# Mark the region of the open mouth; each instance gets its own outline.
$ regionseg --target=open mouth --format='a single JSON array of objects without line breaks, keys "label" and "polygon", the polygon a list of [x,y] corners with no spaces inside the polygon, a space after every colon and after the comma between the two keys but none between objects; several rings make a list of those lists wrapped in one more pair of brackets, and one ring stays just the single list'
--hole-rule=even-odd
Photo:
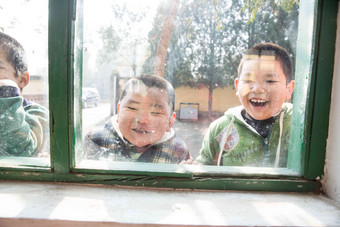
[{"label": "open mouth", "polygon": [[250,99],[249,101],[251,104],[252,105],[256,107],[262,107],[269,103],[269,101],[262,100],[258,99]]}]

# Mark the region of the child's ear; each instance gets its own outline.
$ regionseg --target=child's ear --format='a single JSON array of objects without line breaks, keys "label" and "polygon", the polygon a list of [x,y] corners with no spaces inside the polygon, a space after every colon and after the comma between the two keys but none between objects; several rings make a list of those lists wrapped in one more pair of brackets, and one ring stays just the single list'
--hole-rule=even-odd
[{"label": "child's ear", "polygon": [[286,100],[292,99],[291,98],[292,94],[294,90],[295,85],[295,81],[293,80],[291,80],[287,85],[287,91]]},{"label": "child's ear", "polygon": [[21,74],[18,79],[18,86],[20,90],[28,85],[29,81],[29,73],[27,72],[25,72]]},{"label": "child's ear", "polygon": [[176,118],[176,114],[174,111],[170,117],[169,124],[167,129],[166,132],[170,132],[173,124],[174,124]]},{"label": "child's ear", "polygon": [[119,104],[118,102],[117,107],[117,120],[116,118],[117,122],[118,124],[119,116],[120,102]]},{"label": "child's ear", "polygon": [[236,91],[236,95],[238,95],[238,87],[239,81],[237,77],[234,82],[234,84]]}]

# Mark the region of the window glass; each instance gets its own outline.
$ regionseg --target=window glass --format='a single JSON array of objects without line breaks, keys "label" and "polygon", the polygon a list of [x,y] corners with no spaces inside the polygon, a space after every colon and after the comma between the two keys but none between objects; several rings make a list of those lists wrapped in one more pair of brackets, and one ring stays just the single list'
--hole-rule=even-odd
[{"label": "window glass", "polygon": [[16,0],[10,1],[0,0],[0,30],[1,34],[0,41],[0,120],[0,166],[20,166],[24,165],[45,166],[50,166],[49,155],[48,106],[48,50],[47,46],[48,8],[48,1],[42,0]]},{"label": "window glass", "polygon": [[[294,84],[294,72],[298,31],[299,5],[295,4],[288,5],[266,1],[258,8],[255,19],[251,7],[246,7],[246,1],[162,1],[156,0],[142,1],[124,0],[95,2],[90,0],[85,0],[80,2],[82,16],[77,18],[77,28],[81,27],[81,35],[76,35],[76,43],[82,43],[82,64],[76,64],[76,72],[81,67],[82,81],[77,81],[75,86],[82,85],[78,92],[81,96],[82,128],[82,149],[77,150],[77,167],[107,168],[115,165],[119,162],[143,162],[177,164],[190,158],[204,165],[263,167],[286,167],[288,154]],[[150,74],[164,78],[174,87],[175,99],[173,106],[171,102],[171,90],[166,85],[154,86],[155,80],[141,74]],[[266,42],[273,43],[286,50],[287,54],[272,49],[254,50],[246,54],[247,50],[257,44]],[[215,119],[220,119],[209,131],[209,126]],[[291,58],[291,63],[287,62],[287,57]]]}]

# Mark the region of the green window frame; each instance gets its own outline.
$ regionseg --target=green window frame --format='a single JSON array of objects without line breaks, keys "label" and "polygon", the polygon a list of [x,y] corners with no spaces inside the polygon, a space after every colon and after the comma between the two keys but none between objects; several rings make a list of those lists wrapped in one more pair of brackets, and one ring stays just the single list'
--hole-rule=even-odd
[{"label": "green window frame", "polygon": [[[333,74],[338,6],[339,0],[318,0],[315,5],[301,4],[307,15],[300,16],[300,20],[307,20],[314,17],[314,28],[312,32],[305,27],[299,28],[299,34],[304,34],[311,42],[311,46],[298,39],[297,60],[300,66],[295,71],[307,76],[299,78],[299,80],[308,80],[310,90],[304,91],[297,87],[298,95],[303,95],[307,98],[305,106],[299,104],[300,100],[294,100],[294,123],[304,122],[300,128],[295,127],[291,141],[293,147],[290,151],[288,168],[300,174],[281,174],[277,172],[270,174],[241,172],[227,174],[214,171],[193,174],[182,166],[174,165],[162,165],[162,171],[150,164],[146,163],[132,165],[128,163],[123,166],[116,166],[115,170],[103,170],[75,168],[76,141],[81,141],[81,119],[76,113],[80,106],[80,101],[74,98],[80,93],[81,70],[75,71],[75,67],[81,69],[82,56],[78,50],[82,48],[81,46],[74,48],[75,35],[78,37],[82,34],[75,34],[75,19],[82,17],[81,10],[77,12],[77,0],[49,0],[49,35],[48,39],[49,61],[49,96],[50,118],[50,144],[51,164],[50,168],[29,166],[18,168],[0,167],[0,179],[6,180],[68,182],[134,186],[200,189],[281,191],[302,192],[317,192],[321,186],[319,180],[323,173],[328,129],[331,92]],[[75,95],[74,90],[79,92]],[[78,67],[73,66],[75,62]]]}]

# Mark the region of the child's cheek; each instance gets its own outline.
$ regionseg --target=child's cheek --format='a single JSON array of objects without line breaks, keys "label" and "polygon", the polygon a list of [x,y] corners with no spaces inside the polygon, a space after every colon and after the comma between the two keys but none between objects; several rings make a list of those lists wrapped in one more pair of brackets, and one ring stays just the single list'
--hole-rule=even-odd
[{"label": "child's cheek", "polygon": [[249,84],[245,84],[241,87],[243,88],[239,90],[239,94],[242,96],[245,96],[249,94],[251,90]]}]

